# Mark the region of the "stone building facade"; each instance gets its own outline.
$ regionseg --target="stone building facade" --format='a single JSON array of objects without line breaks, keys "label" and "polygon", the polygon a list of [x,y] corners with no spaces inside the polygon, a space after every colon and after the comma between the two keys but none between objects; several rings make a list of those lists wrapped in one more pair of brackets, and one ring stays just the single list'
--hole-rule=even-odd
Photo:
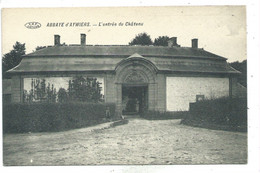
[{"label": "stone building facade", "polygon": [[237,84],[236,79],[240,73],[227,64],[226,58],[216,55],[198,47],[198,39],[192,39],[191,43],[192,47],[182,47],[178,45],[176,37],[171,38],[168,46],[145,46],[111,45],[86,45],[86,34],[81,34],[80,45],[60,45],[60,36],[54,35],[54,46],[50,46],[26,55],[18,66],[8,71],[11,77],[11,102],[22,102],[24,83],[24,78],[55,77],[73,77],[78,75],[102,78],[104,82],[104,100],[108,103],[115,103],[117,112],[121,114],[129,100],[129,93],[132,93],[131,97],[138,101],[138,112],[146,110],[171,111],[185,111],[189,109],[189,103],[195,101],[200,98],[206,98],[231,97],[236,95]]}]

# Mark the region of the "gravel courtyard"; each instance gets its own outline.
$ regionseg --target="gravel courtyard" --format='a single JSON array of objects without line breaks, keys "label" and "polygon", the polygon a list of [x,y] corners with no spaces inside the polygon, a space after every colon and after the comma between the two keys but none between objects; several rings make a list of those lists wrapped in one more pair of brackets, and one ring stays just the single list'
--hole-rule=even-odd
[{"label": "gravel courtyard", "polygon": [[86,128],[54,133],[38,133],[16,134],[5,134],[3,137],[3,155],[4,165],[97,165],[120,164],[214,164],[243,164],[247,163],[247,134],[245,133],[211,130],[180,125],[180,120],[159,120],[153,121],[136,118],[138,119],[130,119],[128,124],[105,129],[95,130],[90,131],[90,128]]}]

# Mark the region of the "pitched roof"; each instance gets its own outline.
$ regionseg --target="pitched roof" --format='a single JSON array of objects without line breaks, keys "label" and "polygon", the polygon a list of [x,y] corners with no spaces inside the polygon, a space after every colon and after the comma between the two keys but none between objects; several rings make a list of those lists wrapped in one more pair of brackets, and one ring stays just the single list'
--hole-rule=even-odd
[{"label": "pitched roof", "polygon": [[202,49],[186,47],[175,47],[153,46],[121,46],[117,45],[115,46],[111,45],[105,46],[104,45],[98,46],[81,46],[53,46],[42,49],[26,55],[24,56],[30,57],[62,56],[120,56],[127,57],[135,53],[139,54],[146,57],[180,57],[201,58],[216,59],[225,60],[226,58],[217,55],[209,52]]},{"label": "pitched roof", "polygon": [[[114,58],[106,57],[102,58],[90,57],[86,58],[82,57],[59,57],[55,58],[51,57],[29,57],[31,58],[26,57],[22,61],[18,66],[8,71],[12,73],[29,72],[33,73],[36,72],[85,72],[96,71],[114,71],[118,64],[124,60],[129,58]],[[216,63],[212,63],[204,62],[206,63],[196,62],[198,63],[192,62],[193,63],[170,61],[169,58],[143,58],[155,65],[159,71],[174,72],[189,72],[212,73],[239,73],[239,72],[230,67],[225,61],[220,64]]]},{"label": "pitched roof", "polygon": [[239,72],[230,67],[226,62],[226,58],[216,55],[201,49],[178,47],[147,46],[146,46],[51,46],[26,55],[25,56],[19,65],[8,71],[12,73],[56,72],[67,72],[114,71],[118,64],[125,60],[138,57],[150,62],[160,71],[171,72],[188,72],[211,73],[223,73],[228,74],[232,73],[237,74]]}]

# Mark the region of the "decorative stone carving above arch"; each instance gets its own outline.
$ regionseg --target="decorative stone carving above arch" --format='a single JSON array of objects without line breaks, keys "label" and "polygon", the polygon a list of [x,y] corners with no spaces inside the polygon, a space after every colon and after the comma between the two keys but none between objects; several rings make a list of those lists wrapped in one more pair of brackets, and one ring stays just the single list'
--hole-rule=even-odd
[{"label": "decorative stone carving above arch", "polygon": [[116,73],[116,83],[154,83],[156,79],[155,76],[158,70],[156,66],[150,61],[138,54],[135,54],[123,60],[118,63],[115,69]]},{"label": "decorative stone carving above arch", "polygon": [[139,72],[135,70],[133,70],[132,73],[131,73],[125,77],[124,83],[148,83],[148,81],[146,77],[147,76],[145,76]]}]

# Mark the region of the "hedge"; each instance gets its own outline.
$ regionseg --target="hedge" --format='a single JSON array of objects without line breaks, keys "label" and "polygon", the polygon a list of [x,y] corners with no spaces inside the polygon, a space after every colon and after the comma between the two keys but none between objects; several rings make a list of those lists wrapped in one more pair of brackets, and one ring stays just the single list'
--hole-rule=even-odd
[{"label": "hedge", "polygon": [[200,123],[210,127],[210,125],[215,125],[226,126],[225,128],[229,126],[231,130],[232,129],[236,129],[242,127],[244,128],[244,132],[247,127],[247,99],[243,98],[218,98],[220,99],[210,100],[205,100],[190,104],[190,109],[189,113],[186,117],[183,122],[190,123],[192,122],[197,124]]},{"label": "hedge", "polygon": [[3,133],[12,133],[35,132],[56,131],[67,130],[69,129],[85,127],[104,122],[105,116],[105,111],[107,106],[110,107],[112,118],[115,113],[115,104],[89,103],[33,103],[29,104],[23,103],[14,103],[10,104],[3,104]]}]

